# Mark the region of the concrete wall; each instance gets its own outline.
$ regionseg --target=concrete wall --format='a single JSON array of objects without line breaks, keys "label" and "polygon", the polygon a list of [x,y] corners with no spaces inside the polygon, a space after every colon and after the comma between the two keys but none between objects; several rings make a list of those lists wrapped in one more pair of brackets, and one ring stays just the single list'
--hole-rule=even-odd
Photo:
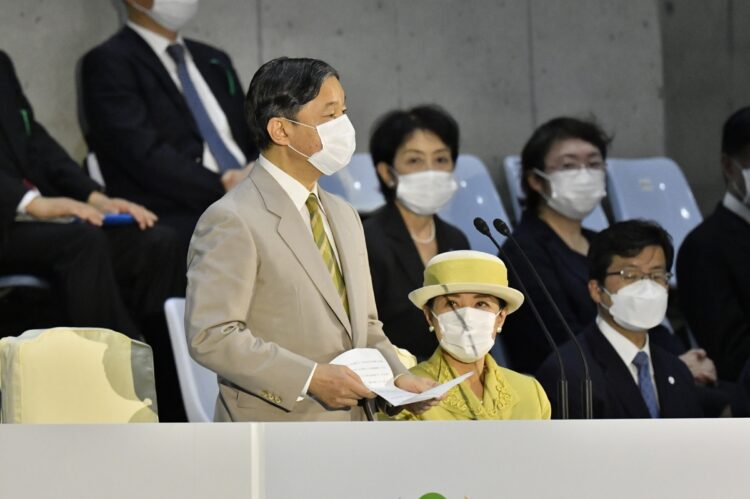
[{"label": "concrete wall", "polygon": [[665,96],[665,124],[666,150],[683,168],[704,214],[709,213],[724,193],[724,185],[719,163],[721,127],[730,114],[740,107],[750,104],[750,32],[747,28],[747,22],[750,18],[750,3],[733,0],[717,0],[708,2],[703,0],[660,0],[659,5],[663,36]]},{"label": "concrete wall", "polygon": [[[616,135],[612,153],[621,157],[664,154],[664,119],[661,36],[657,5],[653,0],[339,0],[203,0],[197,17],[185,33],[226,49],[233,57],[245,85],[261,62],[280,55],[322,57],[341,72],[353,123],[359,132],[358,150],[365,152],[372,121],[389,109],[429,102],[439,103],[456,116],[462,128],[462,151],[477,154],[491,167],[502,189],[505,183],[498,172],[504,155],[517,153],[535,126],[558,114],[595,115],[608,131]],[[109,1],[102,0],[3,0],[0,9],[0,46],[15,59],[19,75],[42,121],[73,155],[80,158],[86,150],[77,128],[74,77],[75,61],[90,47],[100,42],[117,28],[117,17]]]}]

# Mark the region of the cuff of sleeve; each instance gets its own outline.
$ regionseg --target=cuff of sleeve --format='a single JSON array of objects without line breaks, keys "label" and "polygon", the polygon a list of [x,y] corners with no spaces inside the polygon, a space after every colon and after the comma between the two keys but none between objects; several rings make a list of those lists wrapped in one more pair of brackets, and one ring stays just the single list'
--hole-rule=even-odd
[{"label": "cuff of sleeve", "polygon": [[26,209],[31,202],[35,199],[41,196],[41,194],[38,189],[34,188],[26,192],[17,206],[16,211],[19,214],[26,214]]},{"label": "cuff of sleeve", "polygon": [[317,367],[317,362],[313,367],[300,395],[300,396],[297,397],[296,401],[298,402],[304,400],[312,380],[315,370]]}]

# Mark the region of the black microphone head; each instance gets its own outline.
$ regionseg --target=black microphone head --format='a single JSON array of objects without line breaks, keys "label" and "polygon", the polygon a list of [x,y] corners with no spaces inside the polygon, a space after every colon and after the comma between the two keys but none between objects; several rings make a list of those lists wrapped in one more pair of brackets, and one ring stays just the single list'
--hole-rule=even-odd
[{"label": "black microphone head", "polygon": [[510,236],[511,232],[508,226],[505,222],[498,218],[497,218],[493,220],[493,224],[496,230],[501,234],[506,237]]},{"label": "black microphone head", "polygon": [[490,230],[488,225],[485,220],[480,217],[476,217],[473,222],[476,229],[481,233],[485,235],[490,235]]}]

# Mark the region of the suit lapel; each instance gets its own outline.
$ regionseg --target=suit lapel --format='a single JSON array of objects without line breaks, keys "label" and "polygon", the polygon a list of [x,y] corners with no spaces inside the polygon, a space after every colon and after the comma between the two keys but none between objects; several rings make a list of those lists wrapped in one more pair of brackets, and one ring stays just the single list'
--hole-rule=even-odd
[{"label": "suit lapel", "polygon": [[350,323],[330,275],[324,263],[318,248],[309,232],[300,215],[285,192],[263,167],[255,167],[251,173],[251,178],[258,189],[268,211],[279,217],[279,223],[277,227],[278,234],[298,260],[308,276],[346,329],[351,338],[352,332]]},{"label": "suit lapel", "polygon": [[166,93],[176,106],[184,112],[188,121],[192,126],[196,133],[199,133],[196,125],[182,93],[176,85],[164,66],[147,42],[140,37],[136,32],[129,28],[125,27],[122,34],[128,44],[138,48],[132,51],[137,60],[146,68],[155,75]]},{"label": "suit lapel", "polygon": [[675,409],[684,405],[681,399],[682,390],[678,383],[680,378],[676,372],[672,372],[658,348],[654,344],[651,347],[651,357],[654,369],[654,374],[659,401],[661,417],[674,417],[676,412],[680,415]]},{"label": "suit lapel", "polygon": [[387,205],[387,215],[384,219],[384,230],[387,235],[393,242],[390,247],[395,249],[394,259],[401,268],[403,275],[407,276],[411,284],[412,290],[422,286],[424,265],[414,244],[398,209],[393,203]]},{"label": "suit lapel", "polygon": [[633,418],[650,418],[650,414],[637,385],[633,379],[631,373],[620,357],[597,327],[587,332],[589,345],[591,349],[592,358],[599,364],[608,386],[608,394],[618,400],[626,414]]}]

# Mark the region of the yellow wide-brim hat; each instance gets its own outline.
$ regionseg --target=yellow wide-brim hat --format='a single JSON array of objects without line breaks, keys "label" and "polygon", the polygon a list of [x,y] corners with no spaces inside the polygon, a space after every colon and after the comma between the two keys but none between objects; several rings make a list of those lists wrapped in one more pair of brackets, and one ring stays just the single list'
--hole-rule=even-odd
[{"label": "yellow wide-brim hat", "polygon": [[424,271],[424,283],[422,287],[411,292],[408,296],[412,303],[420,309],[431,299],[442,295],[458,293],[474,293],[485,294],[498,297],[507,303],[506,309],[508,313],[512,313],[520,307],[524,300],[523,294],[517,290],[508,286],[507,269],[503,261],[496,256],[484,252],[468,250],[460,250],[438,254],[429,261]]}]

